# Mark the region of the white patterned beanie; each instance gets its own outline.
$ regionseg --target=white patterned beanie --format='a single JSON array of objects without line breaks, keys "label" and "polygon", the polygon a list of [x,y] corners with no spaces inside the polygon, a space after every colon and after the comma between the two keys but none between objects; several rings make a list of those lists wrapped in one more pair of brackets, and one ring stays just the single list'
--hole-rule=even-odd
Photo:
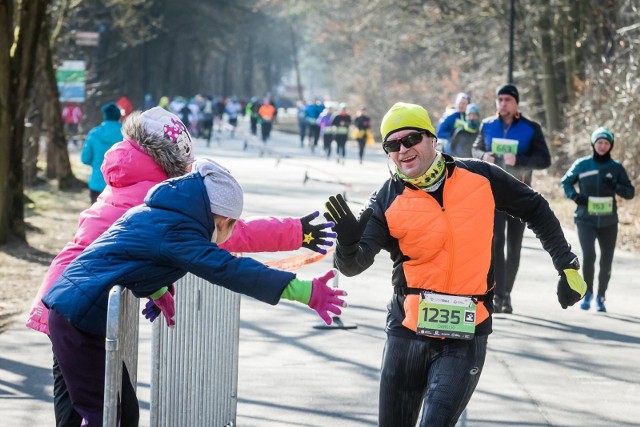
[{"label": "white patterned beanie", "polygon": [[192,139],[186,127],[177,116],[159,107],[154,107],[144,112],[136,111],[129,115],[123,124],[122,131],[124,138],[134,141],[152,157],[163,169],[169,178],[184,175],[194,160]]}]

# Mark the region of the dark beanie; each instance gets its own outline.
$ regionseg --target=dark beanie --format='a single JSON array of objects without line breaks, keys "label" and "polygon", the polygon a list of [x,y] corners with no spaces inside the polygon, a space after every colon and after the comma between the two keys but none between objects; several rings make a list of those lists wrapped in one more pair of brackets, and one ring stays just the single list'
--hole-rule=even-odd
[{"label": "dark beanie", "polygon": [[116,121],[120,120],[121,116],[121,112],[119,107],[114,103],[108,103],[102,107],[102,111],[104,119],[105,120]]},{"label": "dark beanie", "polygon": [[499,87],[496,92],[496,97],[499,95],[509,95],[513,97],[516,101],[518,104],[519,102],[519,95],[518,90],[514,85],[510,84],[506,84]]}]

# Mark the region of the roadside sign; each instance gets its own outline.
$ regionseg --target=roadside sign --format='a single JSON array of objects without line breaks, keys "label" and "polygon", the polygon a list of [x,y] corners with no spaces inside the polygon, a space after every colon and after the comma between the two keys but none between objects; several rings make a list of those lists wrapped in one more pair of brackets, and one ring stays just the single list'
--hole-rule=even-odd
[{"label": "roadside sign", "polygon": [[79,60],[64,60],[58,68],[56,78],[61,102],[85,102],[85,61]]},{"label": "roadside sign", "polygon": [[75,34],[75,39],[76,45],[83,46],[98,46],[99,42],[100,32],[76,31]]}]

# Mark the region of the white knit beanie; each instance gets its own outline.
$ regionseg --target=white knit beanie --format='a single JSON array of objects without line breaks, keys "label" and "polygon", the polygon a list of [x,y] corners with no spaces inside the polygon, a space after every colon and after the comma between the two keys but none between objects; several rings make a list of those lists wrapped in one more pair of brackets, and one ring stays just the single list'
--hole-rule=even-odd
[{"label": "white knit beanie", "polygon": [[210,202],[211,213],[234,219],[238,219],[241,215],[243,207],[243,191],[240,185],[230,173],[227,169],[214,161],[206,158],[202,158],[196,160],[193,164],[193,171],[199,173],[204,178],[204,182]]}]

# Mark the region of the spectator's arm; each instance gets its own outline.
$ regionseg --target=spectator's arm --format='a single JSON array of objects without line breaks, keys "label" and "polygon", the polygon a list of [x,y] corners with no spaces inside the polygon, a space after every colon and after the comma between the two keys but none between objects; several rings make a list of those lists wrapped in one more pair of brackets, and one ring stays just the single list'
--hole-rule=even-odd
[{"label": "spectator's arm", "polygon": [[483,158],[486,152],[485,144],[484,129],[484,123],[482,123],[479,130],[475,141],[472,147],[472,155],[474,158],[478,158],[483,160]]},{"label": "spectator's arm", "polygon": [[535,123],[531,123],[534,128],[534,133],[531,142],[531,146],[529,152],[525,154],[516,154],[516,162],[515,166],[531,169],[545,169],[549,167],[551,163],[551,158],[547,144],[539,124]]},{"label": "spectator's arm", "polygon": [[91,165],[93,160],[93,149],[92,147],[94,143],[93,142],[94,137],[92,131],[88,134],[83,146],[81,154],[81,159],[82,163],[87,165]]}]

